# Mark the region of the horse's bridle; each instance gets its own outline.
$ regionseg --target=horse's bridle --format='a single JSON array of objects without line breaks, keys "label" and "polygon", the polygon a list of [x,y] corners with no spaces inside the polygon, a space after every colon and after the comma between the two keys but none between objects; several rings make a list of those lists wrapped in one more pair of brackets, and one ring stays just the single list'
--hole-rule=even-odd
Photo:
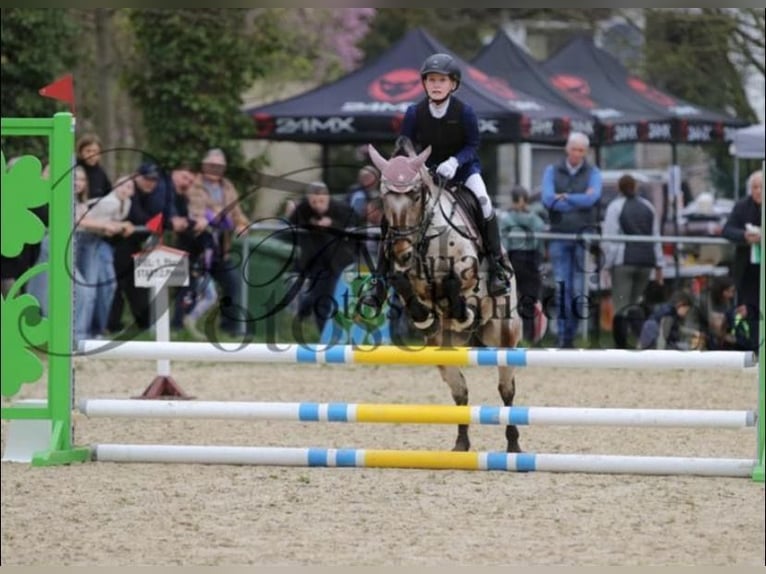
[{"label": "horse's bridle", "polygon": [[408,196],[416,194],[423,194],[420,200],[423,203],[421,219],[417,225],[402,227],[394,227],[389,225],[385,240],[388,248],[396,241],[403,239],[410,240],[417,254],[421,257],[425,256],[430,241],[442,234],[443,230],[429,237],[427,233],[434,215],[434,211],[439,204],[439,199],[443,188],[439,185],[439,191],[432,200],[429,186],[425,182],[421,181],[419,185],[402,194]]}]

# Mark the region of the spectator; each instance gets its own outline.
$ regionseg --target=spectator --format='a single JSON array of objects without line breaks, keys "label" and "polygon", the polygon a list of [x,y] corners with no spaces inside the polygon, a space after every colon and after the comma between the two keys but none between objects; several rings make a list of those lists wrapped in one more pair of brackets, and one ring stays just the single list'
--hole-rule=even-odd
[{"label": "spectator", "polygon": [[80,165],[85,170],[88,181],[88,197],[92,199],[102,197],[108,194],[112,189],[112,184],[101,164],[101,160],[102,146],[101,141],[97,135],[89,133],[80,137],[76,144],[77,165]]},{"label": "spectator", "polygon": [[103,197],[85,200],[88,207],[87,216],[90,220],[104,224],[104,228],[80,233],[77,245],[77,262],[87,288],[94,290],[93,301],[91,332],[92,337],[102,337],[107,331],[110,313],[117,288],[117,280],[114,261],[114,242],[109,238],[116,237],[124,238],[133,234],[134,226],[127,220],[134,193],[134,183],[128,175],[119,179],[114,189]]},{"label": "spectator", "polygon": [[603,232],[607,236],[622,235],[630,236],[640,235],[657,237],[658,241],[654,244],[645,242],[607,242],[603,244],[605,259],[605,268],[609,270],[611,275],[612,300],[615,313],[612,328],[616,348],[628,349],[627,335],[630,330],[635,336],[639,336],[644,313],[638,306],[649,283],[652,268],[655,268],[655,279],[659,285],[663,285],[663,256],[660,238],[659,220],[652,204],[637,194],[636,181],[632,176],[626,174],[619,179],[618,184],[620,195],[609,203],[605,215]]},{"label": "spectator", "polygon": [[598,168],[588,163],[585,157],[589,147],[589,140],[586,134],[572,131],[566,145],[566,157],[558,164],[548,166],[544,172],[542,186],[542,201],[549,211],[551,232],[571,235],[571,239],[550,241],[549,253],[552,264],[557,294],[557,345],[562,348],[573,348],[579,321],[586,318],[585,283],[586,252],[584,243],[577,240],[577,234],[597,232],[597,205],[601,196],[601,175]]},{"label": "spectator", "polygon": [[[34,265],[48,262],[50,237],[47,229],[41,243],[34,245],[25,244],[18,256],[10,258],[2,257],[2,263],[0,267],[2,271],[3,285],[2,292],[5,297],[10,287],[21,274]],[[23,287],[26,292],[32,295],[38,300],[42,316],[48,316],[48,279],[47,272],[42,272],[32,276]],[[49,223],[48,218],[48,204],[31,210],[43,223],[47,227]],[[42,178],[49,179],[50,164],[45,164],[41,172]],[[18,158],[11,158],[7,164],[8,169],[15,163]]]},{"label": "spectator", "polygon": [[[501,219],[500,225],[502,238],[514,271],[518,295],[518,311],[523,321],[524,338],[528,341],[535,342],[535,317],[541,294],[541,277],[540,270],[542,242],[536,237],[536,233],[545,229],[545,223],[537,214],[529,210],[529,194],[523,186],[515,186],[511,191],[511,209]],[[524,233],[525,237],[519,238],[509,237],[510,232]]]},{"label": "spectator", "polygon": [[707,328],[706,338],[708,349],[732,349],[737,340],[733,331],[736,312],[735,306],[736,294],[736,287],[733,279],[728,276],[715,278],[705,302],[703,304],[704,322]]},{"label": "spectator", "polygon": [[321,181],[309,184],[305,198],[301,200],[289,218],[290,223],[306,230],[298,236],[300,252],[296,267],[302,281],[308,280],[308,286],[299,303],[298,316],[301,320],[313,314],[318,329],[321,334],[325,323],[337,309],[337,304],[334,300],[334,292],[337,281],[344,268],[352,262],[354,257],[353,246],[338,231],[356,224],[356,218],[352,209],[345,203],[331,198],[326,184]]},{"label": "spectator", "polygon": [[190,284],[179,289],[176,295],[172,326],[177,330],[184,326],[194,338],[201,339],[207,338],[196,327],[197,321],[216,303],[217,295],[211,275],[215,252],[215,243],[208,220],[205,216],[205,197],[200,195],[194,201],[191,194],[197,175],[191,165],[183,164],[171,172],[166,184],[171,191],[171,217],[176,235],[176,247],[189,253],[190,275]]},{"label": "spectator", "polygon": [[[122,323],[123,295],[128,302],[137,328],[143,330],[149,328],[151,321],[149,293],[147,288],[134,287],[134,261],[133,254],[142,250],[145,235],[134,233],[116,243],[114,253],[114,265],[118,286],[111,309],[108,323],[110,332],[122,331]],[[166,215],[169,211],[169,194],[165,185],[159,185],[160,177],[160,170],[155,164],[146,162],[140,165],[133,176],[135,190],[128,214],[128,221],[136,226],[144,226],[152,218],[159,214]]]},{"label": "spectator", "polygon": [[88,201],[87,177],[84,171],[79,165],[76,169],[75,190],[76,197],[75,224],[76,228],[75,241],[75,263],[80,279],[80,285],[75,291],[83,297],[78,303],[75,323],[77,336],[83,338],[101,337],[105,332],[110,309],[116,288],[116,279],[114,270],[113,247],[104,238],[118,235],[127,236],[133,233],[133,227],[130,223],[123,221],[127,216],[133,193],[133,185],[129,177],[121,178],[115,188],[108,195]]},{"label": "spectator", "polygon": [[693,305],[693,300],[690,294],[684,291],[680,291],[674,294],[671,302],[660,305],[643,324],[640,336],[639,349],[659,349],[682,350],[701,349],[701,335],[699,331],[686,329],[683,324]]},{"label": "spectator", "polygon": [[379,201],[380,197],[379,184],[379,174],[377,169],[371,165],[366,165],[358,171],[357,184],[350,189],[348,196],[348,202],[351,208],[353,209],[358,220],[373,225],[379,225],[382,214],[380,208]]},{"label": "spectator", "polygon": [[249,223],[240,206],[238,192],[230,180],[225,177],[227,162],[224,152],[216,148],[208,151],[201,162],[201,172],[190,189],[190,201],[194,206],[195,213],[203,214],[207,220],[215,245],[215,250],[210,273],[220,288],[221,302],[219,327],[222,331],[231,336],[238,336],[244,333],[246,314],[239,306],[242,280],[236,263],[231,256],[232,237],[248,231]]},{"label": "spectator", "polygon": [[738,201],[735,205],[722,231],[722,235],[737,245],[733,270],[738,296],[738,304],[746,306],[748,327],[750,342],[748,349],[757,352],[759,347],[759,320],[761,311],[759,298],[760,278],[762,271],[762,262],[763,254],[759,252],[762,229],[761,205],[763,200],[763,171],[754,171],[747,180],[748,196]]},{"label": "spectator", "polygon": [[[360,261],[372,261],[372,258],[376,258],[380,250],[379,245],[380,239],[379,235],[373,235],[369,228],[381,226],[383,211],[382,198],[380,192],[380,176],[378,170],[373,165],[367,165],[359,170],[357,184],[350,189],[348,196],[348,202],[361,226],[367,228],[368,237],[364,244],[366,254],[360,257]],[[379,262],[374,261],[374,269],[379,268]]]}]

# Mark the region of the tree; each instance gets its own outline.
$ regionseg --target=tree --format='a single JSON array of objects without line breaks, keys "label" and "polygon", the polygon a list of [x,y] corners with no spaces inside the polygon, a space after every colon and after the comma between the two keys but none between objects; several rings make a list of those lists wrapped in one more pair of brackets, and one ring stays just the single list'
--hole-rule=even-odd
[{"label": "tree", "polygon": [[135,52],[126,74],[129,93],[140,108],[146,133],[146,153],[165,169],[170,169],[182,162],[197,162],[209,147],[223,148],[228,160],[228,174],[241,188],[249,186],[252,167],[245,164],[240,149],[240,139],[251,135],[252,123],[241,111],[241,96],[259,70],[259,56],[246,32],[246,11],[239,9],[185,9],[179,10],[146,9],[130,11],[129,18],[135,38]]},{"label": "tree", "polygon": [[[648,10],[646,19],[645,38],[646,76],[655,85],[666,91],[696,104],[713,109],[725,110],[735,117],[752,122],[758,120],[748,100],[744,87],[747,74],[755,72],[763,74],[763,49],[764,43],[763,12],[749,21],[740,9],[701,9],[697,10]],[[728,152],[728,144],[709,149],[713,160],[711,179],[717,189],[732,192],[732,160]]]},{"label": "tree", "polygon": [[[0,95],[3,117],[49,117],[59,111],[63,111],[62,104],[38,95],[39,89],[48,84],[59,76],[71,71],[78,58],[78,26],[65,10],[4,8],[0,22],[0,71],[2,75],[2,88]],[[39,138],[14,138],[3,139],[2,148],[7,158],[19,154],[31,154],[42,158],[47,157],[47,142]]]},{"label": "tree", "polygon": [[[303,64],[304,73],[299,75],[308,79],[325,82],[330,81],[354,69],[362,59],[363,53],[358,44],[368,33],[370,23],[377,11],[371,8],[354,8],[338,9],[316,8],[298,8],[281,11],[280,18],[283,33],[294,35],[289,52]],[[296,71],[295,64],[291,68]]]},{"label": "tree", "polygon": [[484,41],[495,33],[498,27],[510,21],[525,20],[544,20],[584,24],[595,29],[596,22],[612,13],[612,9],[596,8],[585,9],[519,8],[482,8],[401,9],[378,9],[375,19],[371,23],[370,32],[359,45],[365,51],[365,61],[370,61],[387,49],[410,29],[416,27],[423,27],[448,48],[466,60],[472,59],[482,46]]}]

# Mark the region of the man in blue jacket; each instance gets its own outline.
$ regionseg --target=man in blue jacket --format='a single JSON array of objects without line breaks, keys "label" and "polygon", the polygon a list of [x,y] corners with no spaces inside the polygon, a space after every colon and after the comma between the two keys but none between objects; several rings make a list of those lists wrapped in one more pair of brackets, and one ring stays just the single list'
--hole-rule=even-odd
[{"label": "man in blue jacket", "polygon": [[577,239],[578,234],[595,233],[598,229],[598,203],[601,197],[602,183],[600,170],[585,159],[590,145],[588,136],[579,132],[571,132],[566,145],[566,156],[560,163],[549,165],[544,172],[542,186],[542,200],[550,215],[550,228],[551,232],[571,235],[571,239],[552,240],[549,245],[549,252],[556,284],[557,299],[557,345],[562,348],[573,348],[579,320],[586,318],[587,304],[585,297],[585,275],[586,255],[584,242]]}]

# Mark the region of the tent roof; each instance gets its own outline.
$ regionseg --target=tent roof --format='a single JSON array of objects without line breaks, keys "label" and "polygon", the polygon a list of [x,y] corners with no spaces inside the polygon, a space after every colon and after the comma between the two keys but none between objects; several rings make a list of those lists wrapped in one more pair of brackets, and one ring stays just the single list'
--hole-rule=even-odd
[{"label": "tent roof", "polygon": [[759,124],[736,130],[733,141],[734,147],[734,156],[747,159],[762,159],[766,158],[766,125]]},{"label": "tent roof", "polygon": [[[419,71],[422,61],[435,52],[452,53],[419,27],[409,32],[391,48],[369,64],[333,82],[285,100],[245,110],[256,122],[256,137],[276,140],[343,143],[394,140],[398,133],[401,120],[408,106],[424,97]],[[557,106],[504,86],[455,56],[463,69],[463,80],[456,95],[474,108],[480,120],[480,131],[483,139],[498,142],[527,141],[562,143],[567,137],[572,117],[588,122],[588,116],[576,116],[577,112],[570,107]]]},{"label": "tent roof", "polygon": [[595,119],[573,125],[573,129],[583,132],[589,136],[597,139],[597,118],[593,116],[588,108],[568,99],[551,84],[540,63],[508,37],[504,30],[499,29],[490,43],[484,46],[471,62],[476,67],[501,80],[507,82],[511,89],[517,89],[543,101],[547,101],[566,109],[570,109],[575,116],[590,116]]},{"label": "tent roof", "polygon": [[716,141],[731,141],[734,129],[747,123],[720,112],[711,111],[666,93],[631,75],[617,59],[595,46],[591,38],[584,36],[577,36],[542,65],[553,85],[574,102],[588,109],[606,125],[605,141],[616,143],[624,141],[657,141],[702,143]]}]

